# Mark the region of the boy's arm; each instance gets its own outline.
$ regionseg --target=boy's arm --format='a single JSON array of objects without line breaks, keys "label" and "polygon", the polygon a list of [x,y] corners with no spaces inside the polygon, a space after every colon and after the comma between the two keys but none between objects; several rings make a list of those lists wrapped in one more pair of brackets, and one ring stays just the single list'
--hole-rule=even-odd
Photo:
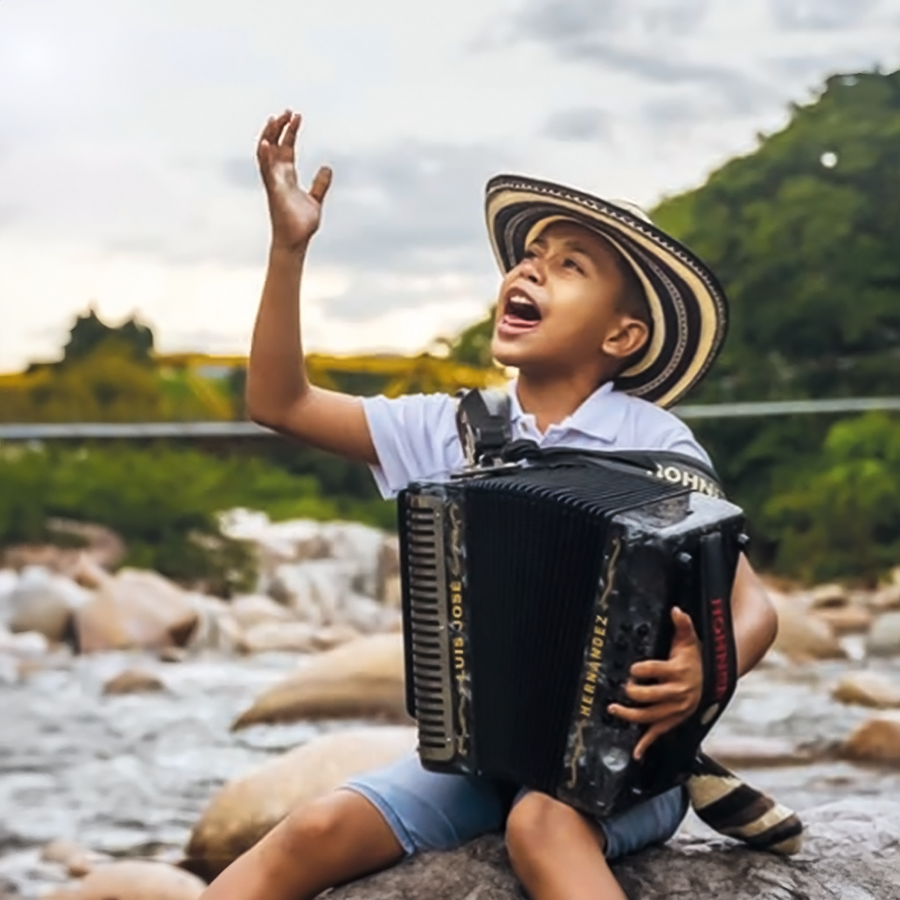
[{"label": "boy's arm", "polygon": [[301,340],[299,299],[303,270],[309,243],[320,224],[322,204],[331,182],[331,170],[320,169],[307,193],[298,183],[295,162],[295,145],[301,117],[288,111],[268,121],[259,141],[257,157],[268,200],[272,229],[272,237],[267,272],[252,340],[246,395],[248,413],[254,421],[317,447],[357,461],[376,464],[377,458],[361,399],[311,386],[306,373]]},{"label": "boy's arm", "polygon": [[754,668],[772,645],[777,634],[778,624],[776,611],[761,581],[744,555],[739,557],[732,594],[732,615],[737,654],[738,676],[742,676]]},{"label": "boy's arm", "polygon": [[[700,645],[690,617],[676,608],[672,613],[675,630],[669,660],[650,660],[637,663],[631,667],[631,679],[626,689],[630,700],[644,705],[637,708],[612,704],[608,711],[624,719],[649,726],[636,747],[633,755],[639,760],[656,739],[681,723],[694,713],[702,697],[703,675]],[[744,675],[756,665],[774,641],[777,631],[777,616],[761,582],[746,557],[740,555],[731,596],[733,624],[739,677]],[[655,681],[650,685],[637,684],[634,679]]]}]

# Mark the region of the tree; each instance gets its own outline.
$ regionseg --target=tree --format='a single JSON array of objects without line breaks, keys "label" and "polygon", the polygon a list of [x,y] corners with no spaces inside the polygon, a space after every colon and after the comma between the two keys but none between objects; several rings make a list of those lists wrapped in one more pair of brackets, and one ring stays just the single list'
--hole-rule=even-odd
[{"label": "tree", "polygon": [[[762,140],[755,153],[728,162],[700,188],[666,200],[654,212],[655,221],[703,257],[719,275],[731,300],[731,329],[720,359],[690,402],[894,394],[900,381],[900,112],[900,72],[840,75],[829,78],[821,95],[808,106],[795,107],[787,128]],[[830,503],[841,505],[844,526],[853,517],[832,477],[817,482],[822,494],[816,507],[831,535],[797,543],[785,524],[788,508],[797,513],[799,500],[791,488],[820,467],[835,416],[703,422],[695,430],[710,451],[732,497],[748,511],[759,563],[822,573],[819,555],[839,539],[840,527],[826,515]],[[860,557],[839,553],[834,573],[861,573],[886,560],[875,551]],[[882,530],[866,533],[883,549]],[[776,499],[786,490],[793,499],[782,507]],[[801,544],[812,556],[801,564]]]},{"label": "tree", "polygon": [[70,364],[83,359],[92,354],[99,346],[112,340],[119,347],[136,361],[149,363],[154,346],[154,336],[152,330],[132,317],[117,328],[108,325],[101,320],[92,306],[85,314],[77,317],[64,350],[63,364]]}]

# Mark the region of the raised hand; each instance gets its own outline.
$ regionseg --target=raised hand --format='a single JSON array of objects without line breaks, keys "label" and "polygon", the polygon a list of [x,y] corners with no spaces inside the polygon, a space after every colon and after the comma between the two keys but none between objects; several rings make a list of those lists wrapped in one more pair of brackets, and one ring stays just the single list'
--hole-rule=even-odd
[{"label": "raised hand", "polygon": [[272,227],[272,248],[301,252],[319,227],[323,202],[331,183],[332,173],[328,167],[320,168],[307,192],[299,183],[296,167],[295,146],[301,122],[301,116],[289,110],[277,117],[269,119],[261,135],[257,148],[257,159],[267,195]]},{"label": "raised hand", "polygon": [[[671,613],[675,630],[668,660],[649,660],[636,663],[630,669],[631,678],[625,691],[631,700],[643,706],[635,708],[615,704],[609,705],[609,712],[630,722],[650,725],[635,748],[634,757],[640,759],[652,743],[660,736],[680,724],[696,711],[702,698],[703,674],[700,646],[691,618],[680,609],[674,608]],[[635,679],[655,681],[649,685],[638,684]]]}]

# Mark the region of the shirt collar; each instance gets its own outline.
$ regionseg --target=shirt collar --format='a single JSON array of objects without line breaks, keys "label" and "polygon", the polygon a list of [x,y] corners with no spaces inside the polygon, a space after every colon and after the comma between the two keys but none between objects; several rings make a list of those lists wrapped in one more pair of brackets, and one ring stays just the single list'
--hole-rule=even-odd
[{"label": "shirt collar", "polygon": [[[550,428],[573,431],[613,443],[620,429],[626,412],[627,395],[615,390],[612,382],[607,382],[594,391],[575,411],[558,425]],[[522,410],[517,393],[517,381],[513,379],[508,388],[511,401],[511,419],[513,423],[523,420],[534,422],[534,417]]]}]

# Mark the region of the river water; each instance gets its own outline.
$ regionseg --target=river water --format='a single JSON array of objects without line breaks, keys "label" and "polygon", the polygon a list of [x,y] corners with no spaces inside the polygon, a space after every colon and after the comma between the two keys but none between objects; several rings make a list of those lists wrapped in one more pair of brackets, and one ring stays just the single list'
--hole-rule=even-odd
[{"label": "river water", "polygon": [[[297,666],[297,656],[269,655],[238,659],[204,659],[172,664],[134,655],[112,654],[95,657],[53,657],[17,683],[0,683],[0,893],[35,898],[66,880],[59,867],[40,861],[40,848],[53,839],[70,839],[88,849],[126,857],[178,859],[191,829],[213,792],[231,778],[325,730],[346,727],[348,723],[263,727],[232,735],[229,723],[257,694]],[[748,769],[741,774],[798,810],[855,794],[900,794],[900,771],[856,766],[838,760],[828,751],[873,712],[839,704],[829,698],[828,686],[843,672],[866,664],[859,662],[831,662],[802,666],[765,666],[746,677],[716,733],[729,739],[771,737],[812,748],[815,761],[808,764]],[[163,693],[103,697],[103,682],[123,669],[136,666],[157,674],[168,688]],[[900,681],[900,659],[868,664]],[[688,818],[685,829],[703,831],[698,821]]]}]

